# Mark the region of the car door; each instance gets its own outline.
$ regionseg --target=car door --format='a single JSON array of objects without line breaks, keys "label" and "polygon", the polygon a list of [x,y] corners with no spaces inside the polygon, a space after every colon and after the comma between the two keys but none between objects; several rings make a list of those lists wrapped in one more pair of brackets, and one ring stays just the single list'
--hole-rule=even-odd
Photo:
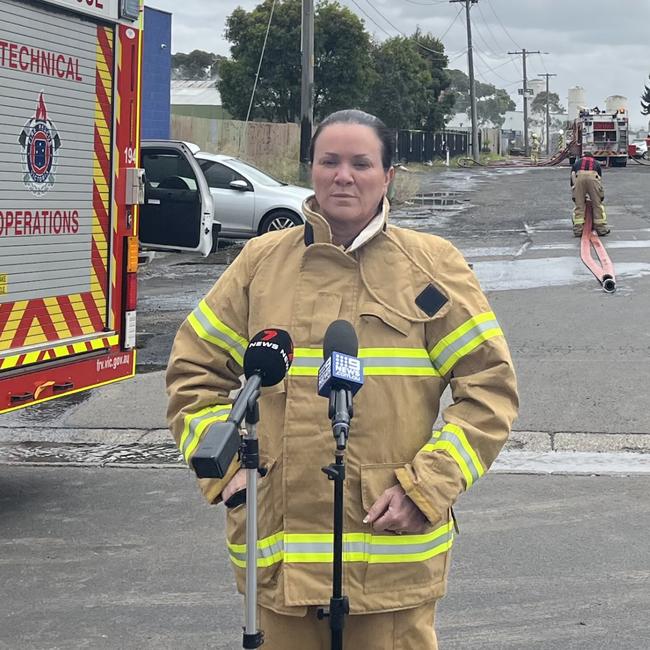
[{"label": "car door", "polygon": [[139,235],[141,246],[148,249],[198,252],[206,256],[212,251],[213,230],[213,201],[206,181],[190,148],[182,142],[144,141],[141,148],[141,166],[145,171],[145,201],[140,210]]},{"label": "car door", "polygon": [[215,207],[215,216],[221,224],[221,232],[230,236],[249,236],[258,234],[254,231],[255,203],[255,194],[253,186],[250,181],[225,163],[205,158],[198,160],[212,194]]}]

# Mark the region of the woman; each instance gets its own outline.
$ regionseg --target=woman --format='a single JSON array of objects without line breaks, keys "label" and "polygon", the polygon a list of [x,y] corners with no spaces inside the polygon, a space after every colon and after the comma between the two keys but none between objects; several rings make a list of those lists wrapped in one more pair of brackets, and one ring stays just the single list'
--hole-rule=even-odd
[{"label": "woman", "polygon": [[[379,119],[357,110],[334,112],[316,129],[311,146],[313,197],[304,203],[306,225],[252,239],[177,333],[168,371],[169,419],[172,431],[188,462],[208,423],[228,416],[230,390],[239,386],[242,353],[249,338],[261,329],[277,327],[289,331],[296,347],[293,365],[284,384],[264,390],[260,399],[260,445],[269,474],[260,480],[258,566],[260,621],[268,649],[329,649],[329,626],[315,616],[318,606],[327,606],[331,592],[332,488],[320,469],[331,461],[334,443],[327,414],[327,401],[317,396],[315,379],[322,360],[323,333],[332,321],[345,318],[355,326],[365,369],[365,384],[356,396],[347,454],[344,535],[344,593],[349,597],[351,613],[345,627],[345,646],[367,649],[395,648],[421,650],[437,647],[433,624],[435,603],[445,592],[454,527],[451,505],[488,469],[507,437],[517,409],[515,378],[504,336],[468,264],[451,244],[437,237],[388,225],[387,188],[393,177],[391,134]],[[239,589],[243,592],[245,504],[228,510],[227,533]],[[233,496],[246,485],[236,460],[223,480],[203,480],[200,485],[209,502],[237,502]],[[442,430],[434,431],[441,393],[450,384],[454,403],[444,410]]]}]

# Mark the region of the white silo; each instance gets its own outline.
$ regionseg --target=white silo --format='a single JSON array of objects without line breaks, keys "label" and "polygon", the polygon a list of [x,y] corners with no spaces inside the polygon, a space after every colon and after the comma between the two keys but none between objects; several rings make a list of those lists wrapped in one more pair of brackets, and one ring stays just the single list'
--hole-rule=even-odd
[{"label": "white silo", "polygon": [[606,111],[608,113],[613,113],[622,108],[627,112],[628,108],[628,98],[624,96],[620,95],[611,95],[605,99]]},{"label": "white silo", "polygon": [[545,92],[546,86],[546,82],[541,79],[533,79],[528,81],[527,85],[529,89],[533,89],[534,93],[530,98],[532,99],[542,92]]},{"label": "white silo", "polygon": [[577,118],[580,108],[586,108],[586,97],[584,88],[580,86],[576,86],[568,89],[568,118],[570,121]]}]

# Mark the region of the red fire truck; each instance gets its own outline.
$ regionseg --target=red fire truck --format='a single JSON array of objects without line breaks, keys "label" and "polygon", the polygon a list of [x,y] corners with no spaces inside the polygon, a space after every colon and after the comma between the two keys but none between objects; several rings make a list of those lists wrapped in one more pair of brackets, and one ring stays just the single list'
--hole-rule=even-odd
[{"label": "red fire truck", "polygon": [[569,159],[572,165],[577,157],[588,154],[610,166],[616,166],[625,167],[628,159],[628,118],[626,110],[622,108],[608,114],[596,108],[588,110],[583,109],[572,125],[573,138],[569,145]]},{"label": "red fire truck", "polygon": [[0,413],[131,377],[135,368],[135,330],[138,250],[137,231],[138,205],[143,201],[143,180],[139,168],[140,67],[142,44],[142,0],[0,0],[0,236]]}]

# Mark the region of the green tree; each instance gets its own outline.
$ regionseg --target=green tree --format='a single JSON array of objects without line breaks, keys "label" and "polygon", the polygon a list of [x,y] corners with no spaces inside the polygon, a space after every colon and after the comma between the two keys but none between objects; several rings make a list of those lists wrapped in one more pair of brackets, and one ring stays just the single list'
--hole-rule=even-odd
[{"label": "green tree", "polygon": [[429,88],[428,109],[424,127],[429,130],[438,130],[444,128],[446,120],[453,114],[455,99],[454,93],[449,91],[451,84],[451,77],[446,67],[448,63],[448,59],[444,52],[444,44],[429,33],[425,34],[418,28],[412,37],[418,48],[419,54],[428,64],[432,80]]},{"label": "green tree", "polygon": [[[547,95],[546,91],[542,91],[534,98],[531,104],[531,112],[543,115],[546,113],[546,107]],[[557,93],[548,92],[549,109],[551,113],[564,113],[564,107],[561,106],[559,97]]]},{"label": "green tree", "polygon": [[[641,98],[641,102],[642,114],[646,115],[650,115],[650,88],[647,84],[644,87],[644,92]],[[649,78],[650,80],[650,75]]]},{"label": "green tree", "polygon": [[[515,110],[516,104],[505,90],[497,88],[493,85],[475,81],[475,85],[477,101],[477,117],[480,125],[491,123],[496,126],[502,126],[507,111]],[[459,70],[450,70],[451,83],[450,90],[455,96],[455,107],[457,111],[467,113],[468,117],[471,117],[469,77],[463,72]]]},{"label": "green tree", "polygon": [[[336,2],[321,0],[315,7],[314,107],[316,120],[337,109],[360,105],[365,98],[370,74],[370,40],[361,20],[353,13]],[[299,120],[301,95],[301,0],[279,0],[276,4],[254,100],[252,114],[255,119],[283,122],[293,122]],[[245,119],[248,108],[273,1],[266,0],[249,12],[239,7],[227,18],[225,36],[231,43],[231,58],[221,62],[219,69],[221,78],[218,85],[224,107],[237,119]]]},{"label": "green tree", "polygon": [[200,50],[194,50],[188,54],[184,53],[177,53],[172,55],[172,75],[174,79],[198,80],[209,79],[213,76],[213,67],[217,64],[219,59],[218,55]]},{"label": "green tree", "polygon": [[429,63],[420,55],[418,47],[410,37],[395,37],[375,46],[373,52],[373,76],[366,109],[379,117],[390,127],[398,129],[421,129],[426,123],[430,108],[431,89],[433,82]]},{"label": "green tree", "polygon": [[314,77],[315,93],[314,108],[316,122],[336,110],[361,106],[366,98],[371,76],[370,70],[371,64],[370,54],[371,48],[370,35],[365,31],[363,22],[349,9],[341,6],[338,2],[320,2],[315,15],[315,64]]}]

